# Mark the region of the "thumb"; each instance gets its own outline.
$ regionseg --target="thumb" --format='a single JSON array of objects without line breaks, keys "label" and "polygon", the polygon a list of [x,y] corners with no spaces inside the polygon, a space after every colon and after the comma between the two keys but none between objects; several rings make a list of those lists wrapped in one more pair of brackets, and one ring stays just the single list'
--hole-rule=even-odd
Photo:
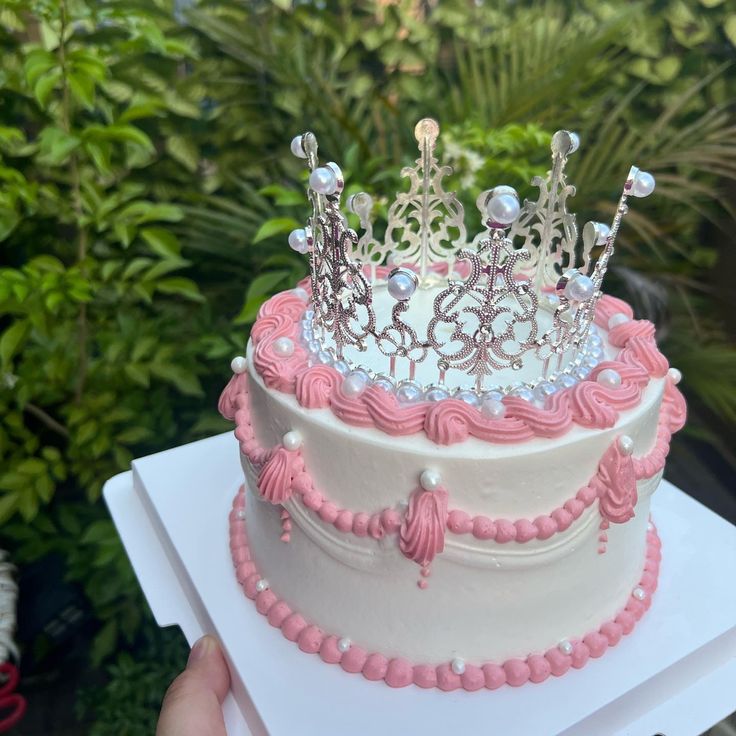
[{"label": "thumb", "polygon": [[221,708],[221,704],[228,691],[230,682],[228,668],[217,641],[211,636],[205,636],[196,642],[190,654],[185,671],[174,680],[164,698],[157,728],[156,736],[227,736]]}]

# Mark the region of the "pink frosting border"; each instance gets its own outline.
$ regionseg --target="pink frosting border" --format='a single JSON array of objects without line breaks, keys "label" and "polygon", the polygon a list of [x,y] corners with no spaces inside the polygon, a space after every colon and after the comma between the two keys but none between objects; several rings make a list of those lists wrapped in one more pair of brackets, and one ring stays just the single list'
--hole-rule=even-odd
[{"label": "pink frosting border", "polygon": [[[298,323],[307,305],[293,291],[287,291],[276,295],[263,304],[251,332],[254,366],[268,388],[295,395],[297,402],[306,409],[328,408],[341,420],[353,426],[372,427],[391,435],[402,436],[424,432],[429,439],[441,445],[450,445],[472,437],[493,443],[515,443],[538,437],[553,438],[562,436],[574,426],[603,429],[614,426],[621,411],[637,406],[651,377],[664,377],[670,365],[658,349],[654,337],[654,326],[646,320],[634,320],[631,306],[611,296],[601,297],[596,312],[596,324],[606,326],[611,315],[621,312],[631,320],[610,330],[608,335],[610,344],[622,348],[616,360],[601,363],[586,380],[553,395],[544,409],[517,397],[505,397],[506,415],[500,419],[487,419],[477,408],[457,399],[450,398],[434,403],[400,404],[394,395],[373,386],[356,398],[345,397],[340,390],[342,376],[332,367],[321,365],[308,366],[308,354],[299,346]],[[619,387],[603,387],[594,379],[604,368],[612,368],[621,375],[622,381]],[[287,357],[277,355],[272,348],[273,342],[282,336],[294,340],[295,352]]]},{"label": "pink frosting border", "polygon": [[[478,540],[493,540],[499,543],[525,543],[534,539],[546,540],[555,534],[566,530],[598,498],[604,520],[621,523],[631,517],[636,500],[636,490],[623,492],[618,478],[623,471],[634,481],[651,477],[663,469],[673,433],[684,425],[686,413],[685,400],[668,375],[659,416],[655,444],[649,452],[638,458],[623,455],[616,438],[604,454],[596,472],[588,483],[562,505],[533,519],[492,519],[484,515],[472,516],[462,510],[454,509],[444,514],[447,530],[455,534],[471,534]],[[260,494],[276,504],[291,498],[297,498],[324,522],[333,525],[338,531],[378,539],[401,530],[404,517],[396,508],[387,508],[376,512],[356,511],[341,508],[316,489],[303,461],[301,450],[288,451],[281,445],[264,449],[257,440],[251,423],[247,375],[234,375],[223,392],[219,404],[220,413],[236,423],[235,435],[239,442],[241,451],[260,472],[258,481]],[[618,506],[618,512],[610,510]]]},{"label": "pink frosting border", "polygon": [[271,625],[280,629],[284,637],[297,644],[302,651],[319,655],[324,662],[340,665],[345,672],[360,673],[368,680],[381,680],[391,687],[403,687],[413,684],[423,688],[438,688],[444,691],[494,689],[506,684],[516,687],[528,682],[539,683],[551,676],[561,676],[571,668],[581,669],[591,658],[598,658],[633,630],[636,623],[649,608],[656,588],[661,557],[659,537],[653,523],[648,531],[645,564],[638,586],[642,592],[642,600],[631,594],[622,609],[612,618],[580,639],[571,639],[572,651],[568,656],[555,646],[545,652],[507,660],[501,664],[487,663],[480,665],[466,663],[463,675],[455,674],[449,661],[440,665],[412,664],[404,658],[389,658],[379,653],[370,653],[354,643],[343,653],[338,646],[339,637],[325,633],[318,626],[311,624],[269,588],[258,591],[257,584],[262,578],[251,555],[244,521],[245,493],[242,485],[236,496],[229,517],[231,554],[237,578],[246,596],[255,602],[256,610],[268,619]]}]

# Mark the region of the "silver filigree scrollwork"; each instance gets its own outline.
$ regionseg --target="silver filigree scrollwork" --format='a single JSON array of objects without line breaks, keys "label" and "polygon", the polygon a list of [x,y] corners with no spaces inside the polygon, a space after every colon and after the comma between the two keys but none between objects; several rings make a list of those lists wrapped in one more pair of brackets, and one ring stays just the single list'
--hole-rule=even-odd
[{"label": "silver filigree scrollwork", "polygon": [[376,280],[376,268],[383,263],[389,251],[389,244],[378,242],[373,233],[373,222],[371,216],[373,205],[373,198],[365,192],[359,192],[349,197],[347,201],[348,210],[357,215],[363,232],[353,250],[352,257],[369,266],[372,281]]},{"label": "silver filigree scrollwork", "polygon": [[[448,368],[460,369],[475,377],[478,390],[482,387],[484,377],[496,370],[522,368],[522,355],[537,346],[537,298],[528,280],[518,277],[522,262],[529,259],[529,253],[523,249],[515,249],[502,230],[492,229],[488,238],[481,241],[476,251],[465,249],[458,254],[458,258],[470,261],[470,273],[466,281],[451,281],[448,287],[438,294],[434,302],[434,315],[428,326],[428,341],[439,357],[438,365],[441,371]],[[448,330],[452,332],[448,340],[441,335]]]},{"label": "silver filigree scrollwork", "polygon": [[[410,265],[417,268],[421,286],[431,285],[439,280],[431,270],[433,265],[440,263],[447,264],[450,273],[458,249],[466,244],[466,233],[463,207],[453,192],[448,193],[443,190],[442,179],[452,173],[451,166],[439,165],[434,153],[439,132],[439,126],[436,121],[428,118],[420,121],[415,128],[415,135],[421,154],[414,167],[405,167],[401,173],[410,180],[409,192],[398,193],[388,212],[388,222],[385,239],[395,264]],[[451,237],[451,230],[457,234]]]},{"label": "silver filigree scrollwork", "polygon": [[546,178],[534,177],[531,184],[540,190],[536,201],[525,200],[519,217],[512,227],[509,236],[512,240],[518,237],[522,239],[522,246],[530,252],[530,258],[525,270],[534,274],[534,288],[538,291],[555,284],[562,271],[576,266],[575,251],[578,235],[575,215],[567,211],[567,198],[575,195],[575,186],[567,184],[564,171],[568,156],[576,150],[579,144],[577,135],[563,130],[555,133],[552,139],[552,167]]}]

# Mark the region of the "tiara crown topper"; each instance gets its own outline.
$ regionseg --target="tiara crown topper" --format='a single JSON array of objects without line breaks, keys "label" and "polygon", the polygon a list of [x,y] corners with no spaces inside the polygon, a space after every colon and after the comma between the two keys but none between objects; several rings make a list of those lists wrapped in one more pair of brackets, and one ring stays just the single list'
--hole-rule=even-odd
[{"label": "tiara crown topper", "polygon": [[311,213],[306,226],[289,234],[290,247],[309,256],[311,304],[302,321],[302,338],[313,362],[333,365],[359,388],[371,381],[397,393],[400,400],[441,399],[455,392],[471,402],[489,392],[512,393],[526,397],[546,394],[582,379],[605,355],[592,320],[629,196],[647,197],[656,185],[651,174],[631,166],[612,223],[586,222],[579,239],[575,215],[568,211],[568,199],[575,195],[575,187],[567,182],[564,166],[580,145],[577,134],[561,129],[551,141],[552,165],[546,177],[535,177],[531,184],[538,189],[537,199],[521,202],[515,189],[501,184],[481,192],[475,201],[483,227],[469,238],[462,205],[454,193],[443,190],[443,181],[453,170],[437,160],[438,123],[424,118],[414,128],[420,156],[401,173],[409,182],[408,191],[398,193],[388,209],[388,219],[383,242],[374,237],[371,195],[362,192],[349,197],[346,206],[360,221],[361,234],[350,228],[340,203],[345,180],[337,163],[319,164],[317,138],[309,131],[291,140],[291,152],[308,164]]}]

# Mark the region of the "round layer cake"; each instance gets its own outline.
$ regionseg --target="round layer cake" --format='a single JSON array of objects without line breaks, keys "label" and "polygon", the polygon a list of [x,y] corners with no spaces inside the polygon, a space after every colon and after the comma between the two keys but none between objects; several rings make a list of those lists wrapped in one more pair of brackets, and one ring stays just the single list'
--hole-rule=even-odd
[{"label": "round layer cake", "polygon": [[450,385],[442,392],[401,395],[386,380],[352,379],[347,366],[316,357],[300,330],[308,294],[301,289],[278,294],[262,307],[244,358],[233,360],[234,376],[221,396],[220,411],[235,422],[246,481],[230,516],[231,549],[238,579],[261,613],[304,651],[391,685],[473,689],[537,682],[582,665],[619,642],[650,605],[659,566],[659,540],[649,515],[650,499],[659,482],[671,436],[685,421],[684,401],[676,386],[679,376],[657,349],[652,323],[636,319],[625,302],[603,296],[597,306],[593,344],[598,356],[574,376],[564,374],[545,395],[482,394]]}]

